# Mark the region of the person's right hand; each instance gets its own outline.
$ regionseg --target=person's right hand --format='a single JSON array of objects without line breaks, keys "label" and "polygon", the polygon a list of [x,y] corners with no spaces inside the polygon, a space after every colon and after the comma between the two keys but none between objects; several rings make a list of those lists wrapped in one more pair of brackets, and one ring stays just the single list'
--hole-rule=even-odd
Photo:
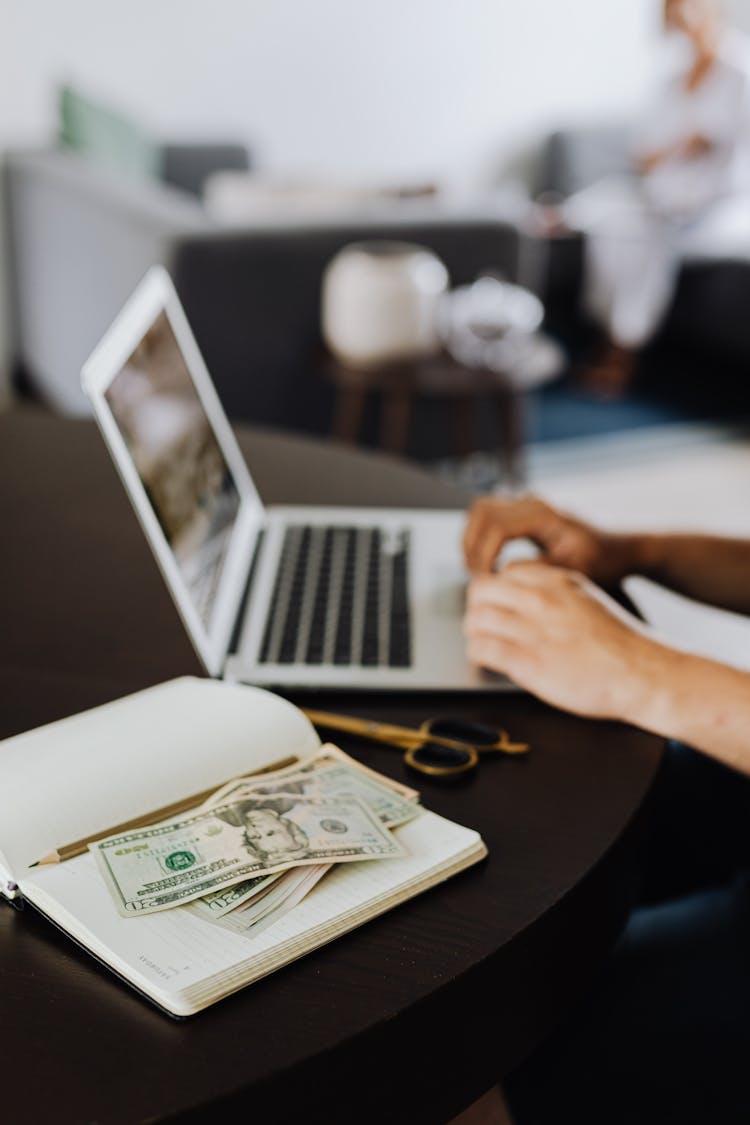
[{"label": "person's right hand", "polygon": [[513,562],[499,574],[475,576],[469,586],[463,627],[469,661],[478,666],[508,676],[514,683],[556,707],[592,717],[627,720],[644,713],[654,686],[664,688],[670,681],[673,665],[672,651],[650,639],[641,624],[622,609],[601,588],[577,572],[535,561]]},{"label": "person's right hand", "polygon": [[529,496],[514,500],[482,496],[474,502],[469,511],[463,542],[467,568],[475,574],[491,573],[503,547],[513,539],[527,538],[538,546],[544,560],[554,565],[582,573],[605,587],[612,588],[629,572],[629,538],[603,532],[573,517],[555,510],[537,497]]},{"label": "person's right hand", "polygon": [[687,136],[681,144],[680,149],[680,154],[686,159],[695,159],[703,157],[710,154],[716,147],[716,143],[703,134],[695,132]]},{"label": "person's right hand", "polygon": [[642,153],[634,158],[634,162],[636,171],[640,176],[647,176],[675,155],[675,148],[669,148]]}]

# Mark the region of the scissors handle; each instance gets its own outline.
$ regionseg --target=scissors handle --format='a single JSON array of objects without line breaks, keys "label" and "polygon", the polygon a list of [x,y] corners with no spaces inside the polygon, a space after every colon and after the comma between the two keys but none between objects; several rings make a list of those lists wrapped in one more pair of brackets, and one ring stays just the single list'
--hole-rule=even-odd
[{"label": "scissors handle", "polygon": [[[313,724],[350,733],[371,739],[405,751],[404,760],[408,766],[425,775],[437,777],[448,777],[468,772],[476,768],[479,762],[478,750],[472,745],[461,741],[431,735],[427,730],[410,728],[342,715],[302,708],[303,712]],[[462,758],[456,765],[434,764],[417,757],[418,752],[427,743],[460,752]]]},{"label": "scissors handle", "polygon": [[418,749],[427,742],[450,749],[466,751],[472,748],[479,753],[499,751],[509,754],[525,754],[529,749],[528,743],[510,741],[505,731],[498,730],[499,738],[495,744],[478,744],[467,738],[451,738],[430,731],[429,721],[417,729],[339,714],[302,708],[303,712],[314,724],[381,741],[404,750]]},{"label": "scissors handle", "polygon": [[[505,731],[499,731],[499,738],[494,745],[477,745],[468,739],[452,738],[433,733],[428,722],[416,729],[338,714],[302,708],[303,712],[315,724],[369,738],[406,751],[406,762],[424,773],[446,775],[464,772],[478,765],[479,753],[496,751],[512,754],[522,754],[528,752],[529,744],[510,742]],[[462,753],[466,757],[461,766],[429,767],[414,755],[427,743]]]}]

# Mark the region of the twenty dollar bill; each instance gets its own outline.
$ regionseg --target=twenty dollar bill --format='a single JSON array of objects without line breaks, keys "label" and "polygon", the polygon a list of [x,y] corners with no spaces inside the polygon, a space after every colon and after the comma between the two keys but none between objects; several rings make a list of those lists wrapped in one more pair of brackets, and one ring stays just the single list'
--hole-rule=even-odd
[{"label": "twenty dollar bill", "polygon": [[159,825],[113,836],[90,845],[119,912],[126,917],[167,909],[210,894],[235,883],[301,865],[395,857],[404,854],[403,847],[365,804],[350,795],[336,798],[253,794]]}]

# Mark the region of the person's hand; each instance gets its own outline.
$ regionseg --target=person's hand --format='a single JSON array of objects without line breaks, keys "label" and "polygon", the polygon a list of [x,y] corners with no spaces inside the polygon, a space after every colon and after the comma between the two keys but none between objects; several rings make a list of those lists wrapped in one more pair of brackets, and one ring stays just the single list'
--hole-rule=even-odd
[{"label": "person's hand", "polygon": [[468,569],[475,574],[491,573],[503,547],[513,539],[528,538],[536,544],[547,562],[583,573],[605,587],[613,588],[629,571],[631,539],[603,532],[573,517],[557,511],[536,497],[529,496],[516,500],[482,497],[475,501],[469,510],[463,541],[464,554]]},{"label": "person's hand", "polygon": [[686,138],[682,143],[680,147],[680,155],[686,159],[696,159],[708,155],[715,147],[715,143],[703,134],[697,133],[693,133]]},{"label": "person's hand", "polygon": [[647,176],[676,155],[676,148],[670,147],[642,153],[638,155],[634,158],[634,163],[637,173],[642,176]]},{"label": "person's hand", "polygon": [[713,151],[716,146],[714,141],[702,134],[695,132],[665,148],[639,154],[634,160],[636,171],[643,176],[647,176],[661,166],[671,160],[689,160],[702,157]]},{"label": "person's hand", "polygon": [[536,561],[509,564],[501,574],[477,576],[469,586],[464,624],[468,660],[479,666],[508,676],[514,683],[556,706],[591,717],[629,719],[641,712],[644,699],[657,683],[669,651],[648,638],[639,623],[581,574]]}]

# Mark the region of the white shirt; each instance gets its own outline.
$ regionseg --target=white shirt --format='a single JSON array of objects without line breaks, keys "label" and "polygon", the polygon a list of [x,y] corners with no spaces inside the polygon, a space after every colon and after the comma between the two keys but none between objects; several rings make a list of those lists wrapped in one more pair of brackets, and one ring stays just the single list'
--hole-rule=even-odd
[{"label": "white shirt", "polygon": [[711,71],[693,91],[686,89],[686,77],[692,61],[687,59],[664,78],[633,135],[633,152],[635,157],[667,148],[697,134],[714,143],[711,152],[691,158],[680,156],[669,158],[642,177],[643,189],[656,210],[677,217],[690,217],[725,195],[750,188],[750,53],[743,37],[733,31],[722,43]]}]

